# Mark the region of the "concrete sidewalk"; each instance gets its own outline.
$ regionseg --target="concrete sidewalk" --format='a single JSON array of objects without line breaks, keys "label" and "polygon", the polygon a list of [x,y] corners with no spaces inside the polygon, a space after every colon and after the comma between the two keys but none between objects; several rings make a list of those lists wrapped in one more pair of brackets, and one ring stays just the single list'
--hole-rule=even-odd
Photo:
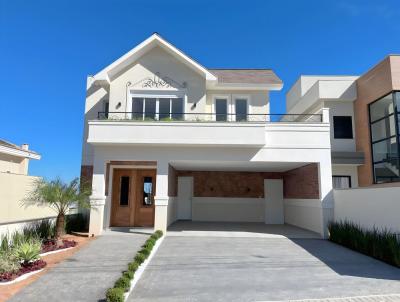
[{"label": "concrete sidewalk", "polygon": [[59,264],[37,280],[23,289],[9,300],[10,302],[23,301],[35,302],[52,301],[91,301],[105,301],[105,293],[108,288],[113,286],[114,282],[121,276],[121,272],[127,268],[127,264],[132,261],[134,256],[141,246],[149,236],[149,234],[141,233],[126,233],[122,230],[118,231],[108,231],[84,247],[72,256]]}]

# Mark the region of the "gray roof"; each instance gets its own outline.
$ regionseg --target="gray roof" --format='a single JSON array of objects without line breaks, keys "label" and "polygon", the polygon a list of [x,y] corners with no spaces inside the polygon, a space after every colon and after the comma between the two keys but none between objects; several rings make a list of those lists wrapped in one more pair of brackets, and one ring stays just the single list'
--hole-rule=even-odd
[{"label": "gray roof", "polygon": [[270,69],[207,69],[213,74],[218,77],[218,83],[223,83],[252,84],[282,84],[282,80]]},{"label": "gray roof", "polygon": [[26,150],[22,148],[23,147],[17,145],[4,140],[0,139],[0,145],[3,146],[17,150],[18,150],[31,153],[35,154],[39,154],[37,152],[30,150]]}]

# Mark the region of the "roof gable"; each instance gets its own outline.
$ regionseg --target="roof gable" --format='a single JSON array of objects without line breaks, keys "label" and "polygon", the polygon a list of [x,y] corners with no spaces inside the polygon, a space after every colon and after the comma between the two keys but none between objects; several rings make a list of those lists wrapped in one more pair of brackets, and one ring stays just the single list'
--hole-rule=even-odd
[{"label": "roof gable", "polygon": [[160,47],[186,65],[203,76],[209,81],[217,81],[216,76],[201,65],[185,54],[180,50],[162,38],[156,33],[155,33],[144,41],[135,47],[127,53],[105,68],[94,76],[95,81],[103,82],[104,81],[109,83],[111,78],[117,74],[122,70],[136,61],[142,56],[149,51],[158,45]]}]

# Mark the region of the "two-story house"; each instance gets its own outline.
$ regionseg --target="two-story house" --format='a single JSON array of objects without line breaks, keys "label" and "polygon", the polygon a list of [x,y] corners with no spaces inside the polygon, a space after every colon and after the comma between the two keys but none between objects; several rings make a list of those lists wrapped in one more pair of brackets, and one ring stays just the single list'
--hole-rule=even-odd
[{"label": "two-story house", "polygon": [[324,108],[318,113],[270,115],[269,91],[282,89],[283,83],[271,69],[212,69],[204,67],[157,34],[153,34],[126,54],[87,80],[87,93],[85,111],[85,124],[81,176],[91,182],[92,189],[89,233],[95,235],[110,227],[148,226],[163,230],[177,220],[236,222],[255,222],[269,224],[292,224],[326,236],[326,224],[332,218],[333,204],[329,112]]},{"label": "two-story house", "polygon": [[400,179],[399,169],[400,165],[399,159],[400,149],[399,139],[400,117],[400,55],[390,55],[376,65],[361,76],[301,76],[287,93],[287,113],[320,113],[325,108],[329,108],[331,129],[332,168],[333,188],[338,189],[375,186],[398,186]]}]

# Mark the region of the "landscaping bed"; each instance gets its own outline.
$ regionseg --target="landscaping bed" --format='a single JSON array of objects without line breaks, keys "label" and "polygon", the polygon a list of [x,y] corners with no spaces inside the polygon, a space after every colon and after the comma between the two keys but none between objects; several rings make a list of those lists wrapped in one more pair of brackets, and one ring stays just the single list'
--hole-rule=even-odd
[{"label": "landscaping bed", "polygon": [[65,239],[62,240],[62,245],[58,245],[56,240],[55,239],[51,239],[49,240],[45,240],[42,244],[41,254],[42,253],[46,253],[54,251],[58,251],[64,249],[74,247],[77,245],[77,242],[73,240],[69,240]]},{"label": "landscaping bed", "polygon": [[399,235],[384,229],[382,230],[377,229],[367,230],[356,224],[346,221],[341,221],[339,222],[331,222],[328,227],[329,231],[329,240],[336,243],[356,251],[380,260],[397,267],[400,267],[400,240]]},{"label": "landscaping bed", "polygon": [[0,274],[0,282],[7,282],[12,281],[17,278],[25,274],[33,272],[38,271],[44,268],[47,264],[46,262],[40,259],[39,260],[31,261],[33,262],[22,263],[20,267],[17,271],[5,272]]},{"label": "landscaping bed", "polygon": [[[49,253],[53,253],[78,246],[76,241],[65,238],[58,240],[57,239],[54,221],[45,219],[26,226],[20,231],[9,235],[3,236],[0,240],[0,285],[18,278],[26,274],[34,272],[42,269],[46,266],[46,262],[41,258]],[[83,220],[82,215],[78,214],[67,218],[66,225],[71,229],[77,228],[77,220],[81,225]]]},{"label": "landscaping bed", "polygon": [[142,246],[142,248],[135,256],[132,262],[128,263],[127,270],[123,271],[121,277],[115,282],[114,287],[107,290],[106,295],[106,302],[124,302],[127,298],[130,292],[133,288],[148,262],[151,254],[154,247],[158,247],[157,241],[163,236],[163,232],[159,230],[151,235]]}]

